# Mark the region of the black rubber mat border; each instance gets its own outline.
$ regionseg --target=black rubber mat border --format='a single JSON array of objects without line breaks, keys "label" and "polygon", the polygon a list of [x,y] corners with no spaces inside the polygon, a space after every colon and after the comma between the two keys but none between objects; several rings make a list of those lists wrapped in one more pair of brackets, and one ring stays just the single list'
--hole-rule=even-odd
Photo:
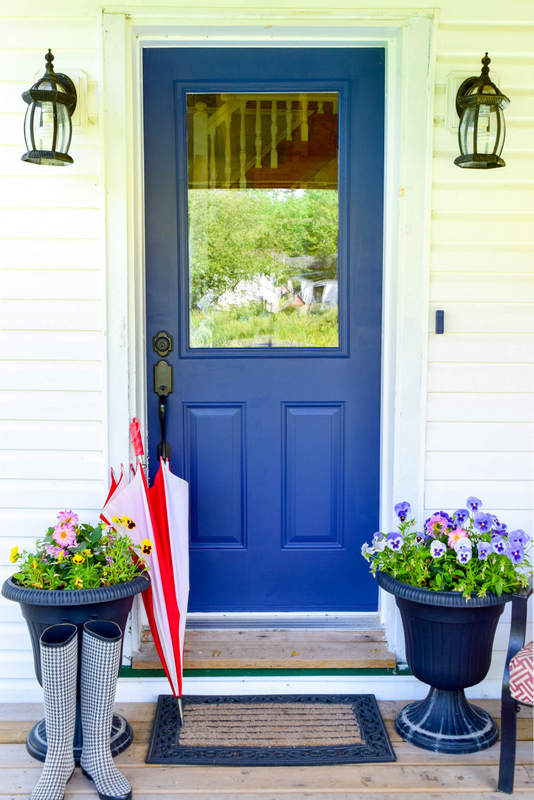
[{"label": "black rubber mat border", "polygon": [[156,712],[146,763],[166,765],[177,764],[227,766],[245,765],[254,766],[314,766],[332,764],[353,764],[397,761],[374,694],[353,695],[272,695],[250,696],[189,696],[182,699],[184,709],[192,705],[211,704],[266,703],[285,703],[322,704],[339,703],[351,705],[358,720],[364,743],[350,746],[328,747],[179,747],[180,728],[177,701],[170,695],[159,695]]}]

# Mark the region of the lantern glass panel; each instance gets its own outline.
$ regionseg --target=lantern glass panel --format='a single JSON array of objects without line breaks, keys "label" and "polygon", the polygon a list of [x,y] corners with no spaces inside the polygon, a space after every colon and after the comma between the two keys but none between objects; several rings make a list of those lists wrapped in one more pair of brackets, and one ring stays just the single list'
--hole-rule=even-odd
[{"label": "lantern glass panel", "polygon": [[31,103],[27,106],[24,125],[24,135],[26,147],[27,152],[37,149],[34,141],[32,138],[32,110],[34,107],[35,103]]},{"label": "lantern glass panel", "polygon": [[58,149],[53,146],[54,140],[54,116],[54,104],[51,102],[45,102],[37,101],[34,120],[34,128],[36,144],[38,150],[47,151]]},{"label": "lantern glass panel", "polygon": [[495,105],[480,104],[465,109],[460,126],[460,147],[462,154],[476,153],[486,155],[495,154],[499,157],[502,151],[505,137],[505,121],[502,109]]},{"label": "lantern glass panel", "polygon": [[56,152],[67,153],[70,145],[72,127],[70,117],[67,108],[64,104],[58,103],[56,107],[57,109],[57,117],[58,125],[56,146],[55,148]]}]

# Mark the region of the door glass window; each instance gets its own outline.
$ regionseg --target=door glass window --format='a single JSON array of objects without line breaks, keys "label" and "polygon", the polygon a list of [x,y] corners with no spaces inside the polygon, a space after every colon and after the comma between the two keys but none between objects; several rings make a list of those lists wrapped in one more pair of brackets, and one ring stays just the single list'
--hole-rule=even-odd
[{"label": "door glass window", "polygon": [[187,93],[190,348],[338,347],[338,96],[337,92],[265,94]]}]

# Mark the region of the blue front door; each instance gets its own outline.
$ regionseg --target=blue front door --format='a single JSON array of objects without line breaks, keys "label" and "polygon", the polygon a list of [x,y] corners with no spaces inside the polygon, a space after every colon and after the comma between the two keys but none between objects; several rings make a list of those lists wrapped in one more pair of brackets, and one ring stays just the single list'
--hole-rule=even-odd
[{"label": "blue front door", "polygon": [[153,476],[157,465],[156,447],[160,439],[157,396],[152,393],[152,368],[158,360],[151,338],[162,329],[173,337],[174,347],[166,358],[174,369],[174,390],[167,402],[167,439],[172,448],[171,469],[191,483],[191,611],[369,611],[377,608],[377,591],[359,549],[378,527],[384,150],[384,51],[379,48],[165,48],[144,50],[144,124],[146,232],[147,355],[150,469]]}]

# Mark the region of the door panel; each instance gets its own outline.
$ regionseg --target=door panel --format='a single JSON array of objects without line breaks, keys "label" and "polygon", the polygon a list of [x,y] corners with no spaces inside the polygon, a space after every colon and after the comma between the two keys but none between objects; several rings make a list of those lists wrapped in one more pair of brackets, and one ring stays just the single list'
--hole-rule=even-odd
[{"label": "door panel", "polygon": [[[361,544],[378,528],[384,121],[384,53],[383,49],[269,48],[163,48],[144,51],[144,92],[148,375],[159,357],[152,351],[152,336],[161,329],[170,332],[176,345],[167,358],[174,368],[174,391],[167,401],[167,439],[172,447],[172,469],[191,485],[191,611],[274,610],[369,610],[377,607],[377,589],[360,554]],[[150,473],[155,472],[159,437],[156,397],[148,386]],[[284,213],[302,222],[299,236],[288,236]],[[336,254],[332,227],[339,220]]]}]

